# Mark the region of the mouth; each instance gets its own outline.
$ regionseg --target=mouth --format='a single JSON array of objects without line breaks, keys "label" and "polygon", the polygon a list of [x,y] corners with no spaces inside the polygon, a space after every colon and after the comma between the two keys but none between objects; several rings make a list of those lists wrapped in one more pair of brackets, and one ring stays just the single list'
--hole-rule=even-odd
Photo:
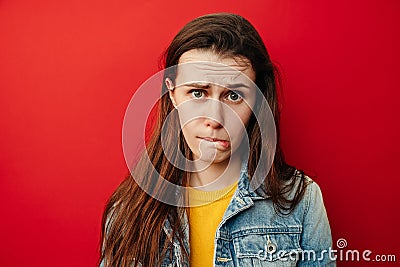
[{"label": "mouth", "polygon": [[226,149],[230,147],[230,142],[226,140],[217,138],[209,137],[198,137],[199,139],[209,142],[211,142],[222,147],[222,148]]}]

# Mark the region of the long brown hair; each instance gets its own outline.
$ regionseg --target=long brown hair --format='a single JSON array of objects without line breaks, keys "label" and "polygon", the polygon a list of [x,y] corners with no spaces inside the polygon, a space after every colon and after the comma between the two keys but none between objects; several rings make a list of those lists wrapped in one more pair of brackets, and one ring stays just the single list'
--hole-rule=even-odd
[{"label": "long brown hair", "polygon": [[[186,258],[190,257],[183,245],[182,212],[181,208],[164,203],[152,197],[141,189],[135,179],[140,180],[141,184],[151,184],[150,180],[155,179],[160,176],[174,184],[185,184],[186,173],[175,167],[175,162],[169,162],[164,153],[175,156],[179,148],[189,160],[191,152],[182,135],[176,132],[180,127],[178,118],[174,115],[164,130],[163,125],[168,115],[174,108],[166,92],[167,88],[163,85],[161,98],[159,102],[156,122],[146,148],[134,169],[119,186],[108,201],[102,218],[101,247],[101,254],[100,261],[104,260],[105,266],[120,266],[125,267],[141,263],[144,266],[155,266],[160,264],[167,250],[172,249],[170,239],[165,237],[163,226],[168,219],[173,229],[172,238],[178,240]],[[264,190],[266,195],[270,196],[277,211],[281,213],[290,213],[301,199],[307,186],[303,173],[299,172],[300,179],[291,179],[295,176],[295,168],[288,165],[285,161],[279,143],[279,112],[277,94],[277,89],[280,80],[275,66],[271,61],[264,44],[261,38],[253,26],[245,19],[239,15],[224,13],[218,13],[199,17],[186,24],[176,36],[165,52],[163,59],[163,67],[167,68],[177,65],[180,57],[184,52],[194,49],[210,50],[222,56],[244,57],[249,59],[256,74],[256,84],[262,92],[273,114],[277,133],[277,144],[272,166],[268,174],[265,178]],[[248,154],[248,170],[249,178],[253,175],[260,158],[262,148],[259,124],[264,122],[258,122],[253,114],[247,127],[250,147],[254,148]],[[161,131],[168,132],[163,151],[161,148]],[[167,194],[165,188],[159,188],[156,183],[150,189]],[[177,147],[176,141],[167,137],[179,135],[179,143]],[[294,197],[288,199],[287,193],[295,189]],[[254,112],[260,112],[267,107],[261,105]],[[145,161],[145,152],[148,156],[151,162]],[[155,172],[148,164],[153,164]]]}]

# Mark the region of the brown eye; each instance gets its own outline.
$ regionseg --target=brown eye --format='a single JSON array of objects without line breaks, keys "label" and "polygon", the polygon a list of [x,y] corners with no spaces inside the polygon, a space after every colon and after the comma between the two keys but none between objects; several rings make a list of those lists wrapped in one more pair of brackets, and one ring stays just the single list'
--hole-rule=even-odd
[{"label": "brown eye", "polygon": [[204,96],[204,92],[203,92],[200,90],[192,90],[192,91],[191,93],[194,98],[202,98]]},{"label": "brown eye", "polygon": [[228,99],[233,102],[238,102],[242,100],[242,96],[238,93],[233,91],[231,91],[228,96]]}]

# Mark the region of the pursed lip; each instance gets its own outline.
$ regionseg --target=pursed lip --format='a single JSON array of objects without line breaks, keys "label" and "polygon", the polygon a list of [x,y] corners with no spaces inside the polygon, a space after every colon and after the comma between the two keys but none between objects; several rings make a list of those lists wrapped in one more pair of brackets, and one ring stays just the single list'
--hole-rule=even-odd
[{"label": "pursed lip", "polygon": [[219,145],[216,147],[220,147],[221,150],[225,150],[229,148],[230,146],[230,142],[224,139],[217,138],[211,137],[199,137],[197,138],[210,142],[214,142],[212,143]]},{"label": "pursed lip", "polygon": [[211,137],[198,137],[198,138],[213,142],[221,141],[226,142],[230,142],[224,139],[215,138]]}]

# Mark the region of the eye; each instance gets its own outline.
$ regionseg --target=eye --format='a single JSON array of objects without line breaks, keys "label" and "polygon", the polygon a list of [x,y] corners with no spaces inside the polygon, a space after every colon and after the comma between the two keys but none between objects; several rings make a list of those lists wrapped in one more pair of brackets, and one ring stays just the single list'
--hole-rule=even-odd
[{"label": "eye", "polygon": [[228,94],[228,100],[234,102],[238,102],[242,101],[243,97],[241,94],[241,93],[234,91],[230,91]]},{"label": "eye", "polygon": [[194,90],[190,90],[191,95],[195,98],[198,99],[200,99],[204,97],[204,92],[203,90],[193,89]]}]

